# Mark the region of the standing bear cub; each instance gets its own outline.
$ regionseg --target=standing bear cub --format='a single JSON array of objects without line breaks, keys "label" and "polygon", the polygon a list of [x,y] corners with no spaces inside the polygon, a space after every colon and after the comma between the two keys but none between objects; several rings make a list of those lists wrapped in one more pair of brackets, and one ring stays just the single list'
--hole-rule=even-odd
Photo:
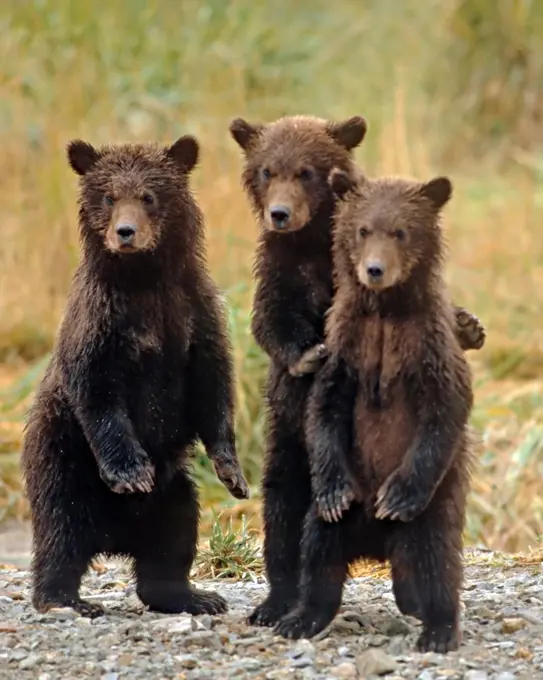
[{"label": "standing bear cub", "polygon": [[[331,121],[310,116],[288,116],[268,124],[252,124],[242,119],[231,121],[230,132],[244,154],[243,184],[261,226],[255,265],[256,289],[253,306],[252,329],[256,341],[270,359],[266,393],[268,409],[266,456],[263,482],[264,556],[270,592],[266,600],[257,606],[248,619],[251,624],[273,626],[292,607],[298,596],[300,548],[303,520],[311,504],[310,470],[303,427],[307,396],[313,381],[313,373],[324,363],[326,351],[324,345],[325,315],[332,302],[333,292],[332,267],[332,228],[336,197],[327,179],[334,166],[346,172],[359,172],[352,160],[352,152],[364,139],[367,127],[364,118],[357,116],[341,121]],[[478,320],[461,308],[456,308],[456,316],[449,319],[463,349],[478,349],[484,344],[485,332]]]},{"label": "standing bear cub", "polygon": [[459,644],[459,593],[462,577],[462,535],[471,463],[467,425],[472,403],[471,372],[454,333],[454,311],[448,299],[442,275],[443,246],[439,217],[452,192],[451,181],[443,177],[424,183],[398,179],[356,181],[338,169],[331,174],[331,184],[340,201],[335,219],[334,268],[337,291],[325,330],[329,358],[316,377],[308,405],[306,427],[316,504],[306,518],[302,547],[300,597],[296,607],[279,622],[276,630],[287,637],[313,636],[323,629],[338,611],[349,563],[361,557],[391,560],[394,594],[401,612],[422,618],[423,630],[417,645],[421,651],[448,652]]},{"label": "standing bear cub", "polygon": [[237,459],[234,435],[233,369],[224,315],[218,292],[207,271],[202,216],[188,186],[188,175],[197,163],[199,150],[196,140],[186,135],[170,146],[130,145],[96,148],[82,141],[72,141],[68,148],[69,163],[81,179],[79,219],[83,256],[76,272],[57,344],[33,405],[26,430],[22,458],[33,527],[33,605],[41,612],[55,606],[70,606],[83,615],[94,617],[104,612],[100,605],[86,602],[79,597],[80,581],[93,557],[101,553],[127,556],[133,560],[138,595],[143,603],[156,611],[201,613],[225,611],[226,604],[218,594],[193,589],[188,577],[196,552],[199,515],[197,492],[188,470],[190,449],[200,437],[219,477],[235,498],[247,497],[248,489]]}]

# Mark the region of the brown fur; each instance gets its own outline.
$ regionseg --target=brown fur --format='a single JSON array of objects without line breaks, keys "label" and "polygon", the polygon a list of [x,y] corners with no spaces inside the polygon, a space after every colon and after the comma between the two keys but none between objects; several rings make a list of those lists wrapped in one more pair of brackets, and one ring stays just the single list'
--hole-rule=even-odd
[{"label": "brown fur", "polygon": [[[331,231],[335,200],[327,177],[335,165],[353,171],[351,151],[364,138],[366,123],[358,116],[339,124],[308,116],[293,116],[265,125],[248,123],[237,118],[231,125],[231,134],[244,151],[245,161],[243,183],[261,227],[255,265],[256,289],[253,307],[252,330],[257,343],[271,357],[266,392],[268,406],[266,456],[263,484],[265,533],[264,554],[270,586],[270,595],[250,616],[251,623],[272,626],[297,598],[299,551],[303,519],[311,503],[310,475],[303,431],[303,420],[308,392],[312,382],[312,375],[325,360],[324,335],[324,318],[332,300]],[[275,204],[288,208],[290,215],[285,224],[275,225],[270,212]],[[311,177],[303,175],[304,168],[312,173]]]},{"label": "brown fur", "polygon": [[[459,591],[462,577],[461,550],[470,461],[467,423],[473,400],[470,369],[454,334],[454,315],[442,277],[443,244],[439,216],[452,191],[449,180],[441,177],[424,184],[403,179],[355,180],[347,173],[334,171],[330,181],[340,200],[335,217],[334,266],[337,290],[326,326],[326,343],[330,357],[317,375],[308,407],[307,430],[317,511],[307,519],[302,548],[301,598],[297,607],[278,624],[277,630],[285,636],[315,635],[331,620],[339,606],[348,564],[361,556],[391,560],[396,598],[401,611],[419,616],[425,625],[418,644],[420,649],[445,652],[458,646]],[[378,281],[368,271],[379,268]]]},{"label": "brown fur", "polygon": [[81,580],[94,555],[105,553],[127,556],[132,559],[140,600],[153,609],[165,612],[214,613],[226,609],[226,602],[215,593],[195,590],[188,581],[196,551],[199,513],[197,492],[190,474],[190,454],[197,439],[202,441],[220,479],[235,497],[247,497],[248,490],[235,453],[233,367],[224,311],[205,259],[203,218],[188,185],[188,175],[198,160],[198,144],[192,137],[183,137],[167,148],[156,145],[119,145],[99,149],[79,140],[68,145],[69,164],[80,177],[79,222],[83,256],[75,275],[55,350],[33,404],[25,434],[22,457],[33,530],[33,605],[41,612],[53,606],[71,606],[83,615],[96,616],[104,611],[98,603],[87,603],[78,596]]},{"label": "brown fur", "polygon": [[[269,125],[251,125],[240,119],[233,121],[230,128],[234,138],[243,149],[250,160],[243,174],[243,181],[257,215],[266,231],[296,232],[305,227],[323,207],[323,203],[332,196],[326,181],[330,169],[335,166],[346,168],[351,160],[350,151],[361,143],[366,131],[366,122],[360,117],[354,117],[339,124],[311,116],[293,116],[280,119]],[[291,212],[289,219],[280,227],[273,219],[273,208],[280,206]]]},{"label": "brown fur", "polygon": [[[367,123],[359,116],[337,123],[309,116],[291,116],[266,124],[251,124],[241,119],[232,122],[229,130],[245,155],[243,183],[261,227],[254,272],[257,283],[253,307],[252,331],[257,342],[271,359],[266,392],[269,409],[266,460],[263,483],[265,536],[264,551],[270,594],[249,617],[250,623],[273,626],[297,598],[300,544],[303,519],[311,503],[310,479],[303,424],[307,396],[312,383],[312,375],[325,363],[324,320],[332,301],[333,290],[331,253],[333,216],[336,200],[328,181],[330,171],[334,166],[362,179],[364,173],[352,162],[352,151],[363,141]],[[482,347],[486,335],[478,319],[457,307],[454,328],[461,346],[466,349]],[[287,221],[273,219],[273,206],[286,207]]]}]

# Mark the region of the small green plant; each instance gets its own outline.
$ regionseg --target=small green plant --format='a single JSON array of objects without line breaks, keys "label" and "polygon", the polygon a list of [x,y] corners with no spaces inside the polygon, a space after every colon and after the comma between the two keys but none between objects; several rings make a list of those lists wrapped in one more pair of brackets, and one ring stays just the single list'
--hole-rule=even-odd
[{"label": "small green plant", "polygon": [[239,531],[234,528],[231,516],[225,526],[220,522],[222,513],[218,515],[213,511],[212,530],[207,546],[200,549],[194,566],[194,576],[200,579],[229,578],[239,580],[255,580],[256,576],[262,573],[263,567],[260,546],[256,538],[249,531],[245,515],[242,516],[242,525]]}]

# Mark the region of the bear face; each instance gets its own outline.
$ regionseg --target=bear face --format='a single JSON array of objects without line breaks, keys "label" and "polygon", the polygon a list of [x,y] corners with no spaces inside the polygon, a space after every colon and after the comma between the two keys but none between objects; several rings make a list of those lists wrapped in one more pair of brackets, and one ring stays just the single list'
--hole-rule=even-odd
[{"label": "bear face", "polygon": [[343,171],[335,169],[331,172],[329,180],[334,193],[339,200],[335,219],[337,232],[337,247],[343,251],[345,262],[349,263],[352,274],[361,286],[377,293],[406,282],[418,268],[424,268],[440,259],[442,238],[439,226],[439,214],[452,195],[452,185],[447,177],[438,177],[425,183],[396,178],[358,181]]},{"label": "bear face", "polygon": [[184,136],[168,147],[149,145],[126,145],[96,149],[89,143],[79,140],[70,141],[67,151],[69,162],[72,168],[81,178],[81,221],[83,238],[112,253],[123,255],[156,250],[164,240],[167,224],[183,218],[183,212],[191,202],[186,185],[186,177],[198,162],[199,149],[197,141],[192,136]]},{"label": "bear face", "polygon": [[351,151],[361,143],[366,133],[367,125],[363,117],[357,116],[341,122],[332,122],[309,116],[283,117],[271,124],[252,124],[240,118],[234,120],[230,125],[230,133],[244,153],[246,162],[243,174],[243,182],[255,212],[265,230],[287,233],[303,229],[319,212],[322,206],[334,202],[328,179],[329,173],[334,166],[347,169],[351,159]]}]

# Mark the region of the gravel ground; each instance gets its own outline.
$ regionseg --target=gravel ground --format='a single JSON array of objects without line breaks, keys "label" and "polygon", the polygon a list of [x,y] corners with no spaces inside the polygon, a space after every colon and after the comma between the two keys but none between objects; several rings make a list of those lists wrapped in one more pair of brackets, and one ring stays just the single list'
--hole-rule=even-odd
[{"label": "gravel ground", "polygon": [[230,678],[323,680],[335,678],[416,678],[420,680],[456,679],[477,680],[543,679],[543,571],[540,564],[519,566],[511,560],[487,552],[467,552],[466,584],[463,594],[463,644],[458,652],[445,655],[414,653],[419,623],[400,615],[393,602],[390,580],[371,577],[354,578],[346,585],[342,610],[331,627],[316,639],[293,642],[276,637],[268,630],[246,626],[244,618],[266,592],[266,582],[199,582],[200,587],[215,589],[227,599],[230,608],[227,614],[215,617],[165,616],[143,611],[125,565],[108,562],[103,573],[92,572],[86,577],[81,594],[88,599],[101,601],[107,608],[107,615],[92,621],[77,616],[72,610],[60,609],[41,616],[28,604],[28,572],[19,567],[0,566],[0,678],[52,680],[78,678],[99,678],[106,680],[129,678],[225,679]]}]

